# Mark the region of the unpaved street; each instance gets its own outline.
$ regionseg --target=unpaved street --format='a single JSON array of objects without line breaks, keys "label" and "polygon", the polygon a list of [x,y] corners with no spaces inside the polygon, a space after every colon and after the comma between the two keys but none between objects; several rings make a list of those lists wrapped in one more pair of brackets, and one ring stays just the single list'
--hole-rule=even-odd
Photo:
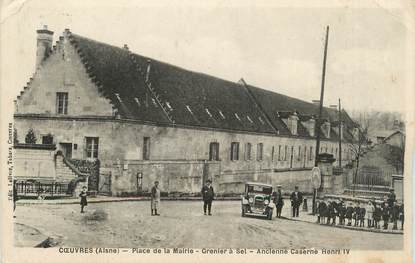
[{"label": "unpaved street", "polygon": [[[39,243],[50,235],[60,242],[58,246],[81,247],[155,247],[230,248],[242,247],[251,248],[346,248],[367,250],[394,249],[403,249],[403,235],[374,233],[328,227],[310,223],[298,222],[282,219],[265,220],[252,218],[241,218],[240,213],[240,201],[216,201],[213,205],[213,216],[204,216],[201,201],[162,201],[161,216],[150,216],[150,204],[146,201],[135,202],[118,202],[89,204],[86,214],[79,214],[79,205],[19,205],[16,210],[15,229],[15,241],[17,246],[33,246]],[[97,210],[103,210],[109,218],[93,218],[92,213]],[[290,207],[286,206],[282,214],[288,216]]]}]

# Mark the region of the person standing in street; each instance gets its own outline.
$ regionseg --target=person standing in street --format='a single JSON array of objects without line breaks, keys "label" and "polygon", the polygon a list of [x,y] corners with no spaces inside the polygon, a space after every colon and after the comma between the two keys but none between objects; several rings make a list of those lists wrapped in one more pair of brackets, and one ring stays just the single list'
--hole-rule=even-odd
[{"label": "person standing in street", "polygon": [[367,223],[367,227],[370,228],[374,225],[373,222],[373,217],[375,209],[374,205],[373,205],[372,201],[369,201],[366,207],[366,215]]},{"label": "person standing in street", "polygon": [[206,211],[208,211],[208,215],[210,216],[212,215],[211,212],[212,201],[214,200],[214,191],[212,186],[211,184],[212,182],[209,178],[206,182],[206,185],[203,186],[201,191],[204,204],[203,208],[204,210],[204,215],[206,215]]},{"label": "person standing in street", "polygon": [[159,182],[155,180],[154,185],[151,190],[151,216],[161,216],[158,213],[160,201],[160,195]]},{"label": "person standing in street", "polygon": [[299,208],[302,202],[303,202],[303,198],[302,193],[298,190],[298,186],[295,186],[295,188],[294,192],[292,192],[290,199],[291,199],[292,211],[292,216],[294,217],[298,217],[299,215]]},{"label": "person standing in street", "polygon": [[393,205],[390,209],[390,214],[392,219],[393,225],[393,230],[398,230],[397,223],[397,222],[399,218],[400,209],[395,200],[393,204]]},{"label": "person standing in street", "polygon": [[81,213],[84,213],[84,207],[87,206],[87,187],[85,186],[83,186],[81,191],[79,195],[80,199],[81,198],[80,202],[81,208]]},{"label": "person standing in street", "polygon": [[282,195],[281,186],[282,185],[278,185],[277,187],[277,191],[273,193],[273,200],[277,210],[276,215],[276,217],[281,218],[281,212],[284,205],[284,200]]}]

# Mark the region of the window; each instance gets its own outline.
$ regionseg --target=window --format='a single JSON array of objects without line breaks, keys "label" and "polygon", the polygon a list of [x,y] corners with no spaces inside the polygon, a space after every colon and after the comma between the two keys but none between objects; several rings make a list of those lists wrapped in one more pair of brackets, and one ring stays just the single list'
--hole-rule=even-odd
[{"label": "window", "polygon": [[213,143],[210,143],[209,150],[209,160],[214,161],[219,161],[219,143],[215,142],[211,142]]},{"label": "window", "polygon": [[302,156],[301,155],[301,146],[298,146],[298,156],[297,160],[300,161],[301,161]]},{"label": "window", "polygon": [[309,149],[310,151],[309,156],[309,160],[312,161],[313,159],[313,148],[311,145]]},{"label": "window", "polygon": [[263,159],[263,143],[259,143],[257,146],[257,161],[262,161]]},{"label": "window", "polygon": [[56,94],[56,98],[57,114],[65,114],[66,116],[68,109],[68,93],[64,92],[59,92],[57,93]]},{"label": "window", "polygon": [[230,159],[233,161],[239,160],[239,142],[232,142],[231,145],[231,152]]},{"label": "window", "polygon": [[273,163],[274,159],[274,153],[275,149],[274,148],[276,147],[272,146],[271,155],[271,160]]},{"label": "window", "polygon": [[47,134],[47,135],[42,136],[42,144],[46,144],[50,145],[53,144],[53,136],[51,134]]},{"label": "window", "polygon": [[97,137],[86,137],[86,154],[87,158],[98,158],[98,148],[99,138]]},{"label": "window", "polygon": [[278,148],[278,161],[281,161],[281,145],[279,145]]},{"label": "window", "polygon": [[150,137],[144,137],[143,140],[143,160],[149,160],[150,158]]},{"label": "window", "polygon": [[287,160],[288,146],[286,145],[285,144],[284,153],[284,161],[288,161]]},{"label": "window", "polygon": [[251,160],[251,157],[252,147],[251,143],[246,143],[245,146],[245,160]]}]

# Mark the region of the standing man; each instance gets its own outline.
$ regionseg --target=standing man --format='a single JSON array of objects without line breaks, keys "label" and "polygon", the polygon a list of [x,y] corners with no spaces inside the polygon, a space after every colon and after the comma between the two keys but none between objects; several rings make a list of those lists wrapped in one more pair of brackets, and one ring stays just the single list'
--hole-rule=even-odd
[{"label": "standing man", "polygon": [[208,210],[208,215],[210,216],[212,215],[211,212],[212,201],[214,200],[214,191],[212,185],[211,186],[212,181],[209,179],[208,179],[205,186],[203,186],[201,191],[204,203],[203,210],[204,208],[204,215],[206,215],[206,210]]},{"label": "standing man", "polygon": [[298,186],[295,186],[295,188],[294,192],[292,192],[290,199],[291,199],[292,211],[292,216],[294,217],[298,217],[299,215],[299,208],[302,202],[303,202],[303,198],[302,193],[298,190]]},{"label": "standing man", "polygon": [[396,194],[394,193],[394,189],[392,188],[390,188],[390,193],[388,195],[387,200],[389,208],[392,208],[394,204],[394,203],[396,200]]},{"label": "standing man", "polygon": [[155,215],[156,216],[160,216],[157,211],[159,208],[160,199],[160,195],[159,182],[155,180],[154,185],[151,190],[151,216]]},{"label": "standing man", "polygon": [[274,192],[273,195],[273,200],[276,207],[277,208],[276,217],[281,218],[281,212],[284,205],[284,200],[282,195],[281,186],[282,185],[278,185],[277,188],[277,192]]}]

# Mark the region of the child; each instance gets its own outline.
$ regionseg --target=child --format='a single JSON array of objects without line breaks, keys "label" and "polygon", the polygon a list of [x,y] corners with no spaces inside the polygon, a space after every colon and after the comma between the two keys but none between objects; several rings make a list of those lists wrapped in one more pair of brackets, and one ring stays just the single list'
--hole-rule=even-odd
[{"label": "child", "polygon": [[353,209],[353,205],[350,201],[346,209],[346,217],[348,220],[348,224],[346,225],[351,226],[352,224],[352,219],[354,208]]},{"label": "child", "polygon": [[360,204],[358,201],[355,207],[354,208],[353,213],[353,217],[355,224],[354,222],[354,226],[358,226],[359,217],[360,209]]},{"label": "child", "polygon": [[382,218],[384,222],[383,229],[387,230],[388,229],[388,225],[390,217],[390,210],[389,205],[386,201],[383,205],[382,214]]},{"label": "child", "polygon": [[333,206],[333,202],[330,200],[328,201],[327,210],[327,220],[326,224],[329,225],[330,225],[330,223],[334,213],[333,208],[334,210]]},{"label": "child", "polygon": [[327,215],[327,205],[323,199],[320,203],[319,208],[320,219],[320,223],[323,224],[325,223],[325,219]]},{"label": "child", "polygon": [[381,206],[380,208],[379,204],[374,203],[374,208],[375,206],[373,218],[374,218],[374,226],[376,229],[380,229],[380,222],[382,213]]},{"label": "child", "polygon": [[399,218],[400,209],[395,199],[393,202],[393,205],[390,210],[393,224],[393,230],[398,230],[397,223],[397,222]]},{"label": "child", "polygon": [[399,216],[401,221],[401,230],[403,230],[404,224],[404,205],[403,202],[400,206],[400,212]]},{"label": "child", "polygon": [[369,201],[366,207],[366,212],[367,226],[368,228],[372,227],[373,215],[375,208],[372,202],[373,201]]},{"label": "child", "polygon": [[85,186],[83,186],[80,194],[79,195],[81,199],[80,201],[81,209],[81,213],[84,213],[84,207],[87,206],[87,187]]},{"label": "child", "polygon": [[364,227],[365,223],[365,219],[366,211],[365,207],[362,206],[360,209],[359,214],[359,225],[360,227]]},{"label": "child", "polygon": [[318,201],[316,201],[316,212],[315,210],[317,217],[317,222],[319,225],[320,221],[320,202]]},{"label": "child", "polygon": [[339,221],[339,225],[343,225],[345,224],[344,220],[346,213],[346,208],[343,202],[344,201],[340,201],[339,205],[338,206]]}]

